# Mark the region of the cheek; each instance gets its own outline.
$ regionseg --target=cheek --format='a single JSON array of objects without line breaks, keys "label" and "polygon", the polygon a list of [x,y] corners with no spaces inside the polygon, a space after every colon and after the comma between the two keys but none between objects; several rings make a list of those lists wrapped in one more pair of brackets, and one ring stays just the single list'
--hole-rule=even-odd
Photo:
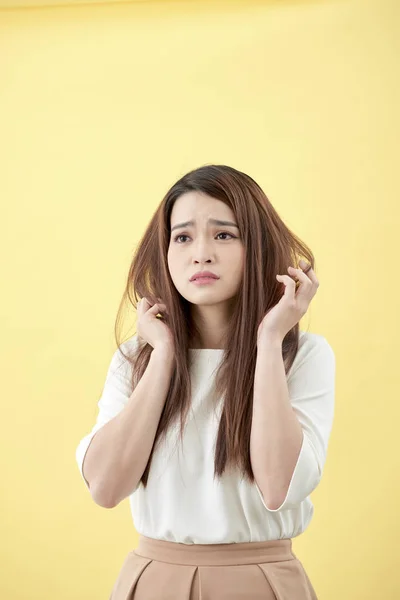
[{"label": "cheek", "polygon": [[242,273],[244,268],[244,261],[245,259],[244,255],[244,251],[242,247],[239,247],[236,252],[231,252],[230,255],[231,264],[233,265],[233,271],[236,273]]},{"label": "cheek", "polygon": [[170,247],[167,253],[167,262],[168,266],[170,269],[173,268],[174,264],[174,254]]},{"label": "cheek", "polygon": [[182,269],[180,266],[179,261],[174,252],[169,251],[167,255],[167,262],[170,275],[170,276],[174,283],[179,279],[182,274]]}]

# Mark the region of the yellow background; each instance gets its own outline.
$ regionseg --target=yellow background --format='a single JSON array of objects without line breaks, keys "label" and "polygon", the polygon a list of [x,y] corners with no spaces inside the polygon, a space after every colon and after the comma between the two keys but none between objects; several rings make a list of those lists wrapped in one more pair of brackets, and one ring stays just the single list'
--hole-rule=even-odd
[{"label": "yellow background", "polygon": [[76,445],[95,423],[97,404],[114,347],[113,326],[132,253],[151,216],[167,189],[185,172],[204,163],[226,163],[248,173],[259,182],[285,221],[315,252],[320,288],[301,327],[326,336],[337,356],[336,414],[323,480],[312,496],[316,512],[307,532],[293,540],[293,549],[304,564],[320,600],[394,600],[400,598],[399,558],[399,286],[398,255],[399,208],[400,4],[395,0],[354,1],[150,2],[19,8],[19,1],[4,0],[0,11],[1,251],[2,262],[1,325],[1,567],[0,596],[6,600],[95,600],[107,598],[127,552],[136,546],[138,536],[133,526],[127,500],[113,510],[102,509],[92,501],[74,462]]}]

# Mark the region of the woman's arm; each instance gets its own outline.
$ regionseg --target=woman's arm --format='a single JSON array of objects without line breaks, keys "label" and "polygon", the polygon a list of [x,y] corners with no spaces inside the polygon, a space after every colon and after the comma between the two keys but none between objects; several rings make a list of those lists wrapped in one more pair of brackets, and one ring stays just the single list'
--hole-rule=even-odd
[{"label": "woman's arm", "polygon": [[169,387],[173,366],[173,352],[168,348],[157,348],[152,351],[146,370],[122,410],[96,432],[86,452],[82,466],[82,472],[95,502],[103,507],[110,508],[114,507],[135,490],[139,483],[148,461]]},{"label": "woman's arm", "polygon": [[267,340],[258,348],[254,386],[252,427],[250,445],[251,462],[257,486],[267,510],[274,512],[295,507],[313,491],[320,481],[326,457],[328,441],[333,422],[335,375],[335,357],[332,349],[324,337],[308,333],[308,338],[299,350],[288,377],[286,377],[280,340]]}]

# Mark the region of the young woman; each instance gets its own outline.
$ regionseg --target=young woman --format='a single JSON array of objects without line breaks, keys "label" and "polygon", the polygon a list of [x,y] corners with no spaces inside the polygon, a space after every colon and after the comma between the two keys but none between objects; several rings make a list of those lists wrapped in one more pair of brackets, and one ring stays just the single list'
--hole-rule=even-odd
[{"label": "young woman", "polygon": [[[81,440],[75,453],[81,474],[96,504],[111,509],[128,496],[140,544],[128,554],[111,592],[110,600],[316,600],[316,593],[301,563],[292,550],[292,539],[305,531],[314,513],[310,495],[321,480],[334,413],[335,355],[325,337],[300,330],[298,326],[319,286],[313,254],[282,221],[263,191],[251,177],[226,165],[207,165],[189,172],[172,186],[157,209],[133,257],[116,323],[117,350],[113,355],[98,406],[98,418],[91,432]],[[137,309],[137,334],[121,343],[119,325],[123,302],[128,299]]]}]

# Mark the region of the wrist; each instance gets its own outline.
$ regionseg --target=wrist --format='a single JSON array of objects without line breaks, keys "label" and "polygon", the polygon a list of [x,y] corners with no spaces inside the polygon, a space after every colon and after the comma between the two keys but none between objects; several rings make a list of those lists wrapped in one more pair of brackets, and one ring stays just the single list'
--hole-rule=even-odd
[{"label": "wrist", "polygon": [[281,336],[272,332],[264,332],[260,337],[257,343],[258,348],[262,347],[263,348],[282,348],[283,340]]},{"label": "wrist", "polygon": [[168,358],[172,358],[174,355],[173,343],[163,342],[153,348],[152,355],[154,352],[154,354],[162,356],[167,359]]}]

